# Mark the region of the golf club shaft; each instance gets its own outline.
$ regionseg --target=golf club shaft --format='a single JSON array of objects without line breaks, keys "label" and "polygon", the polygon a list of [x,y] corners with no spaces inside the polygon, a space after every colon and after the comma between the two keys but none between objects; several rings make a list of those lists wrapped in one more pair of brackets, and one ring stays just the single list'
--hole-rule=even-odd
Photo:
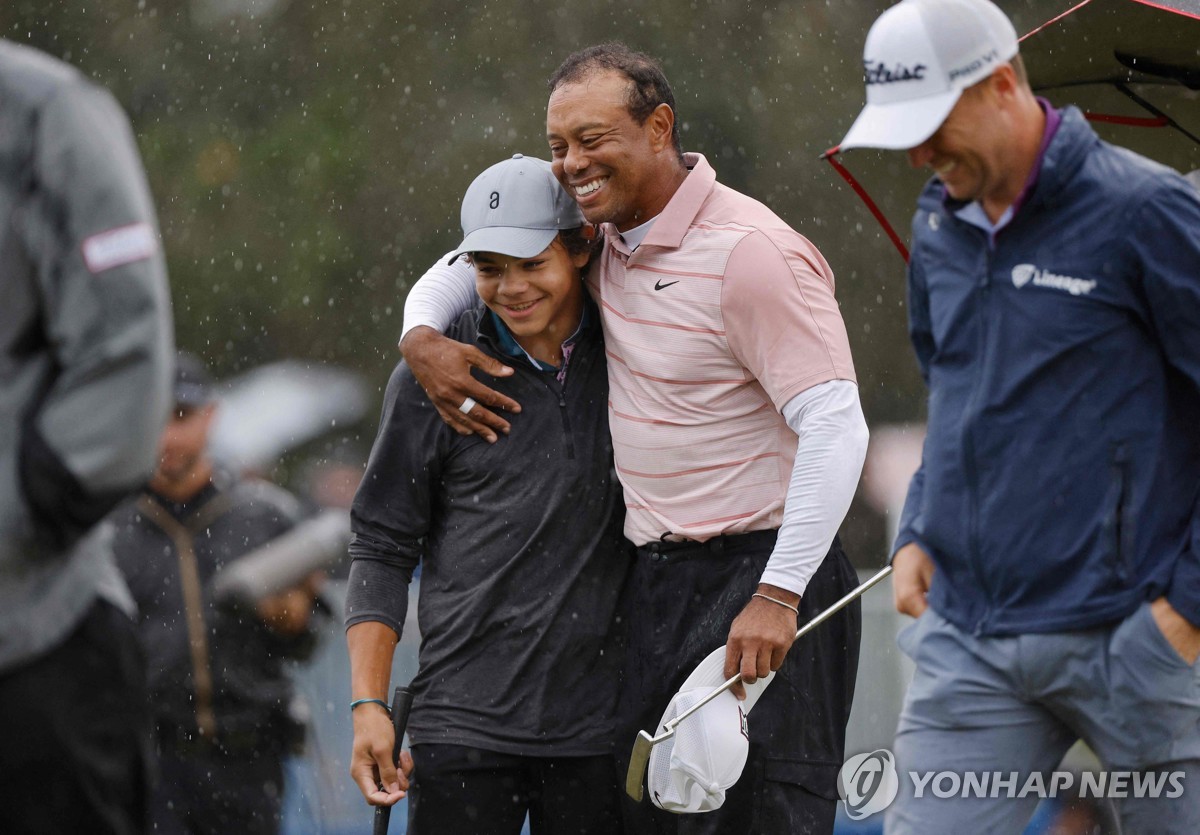
[{"label": "golf club shaft", "polygon": [[[405,730],[413,698],[411,691],[406,687],[397,687],[394,694],[391,712],[395,737],[392,756],[394,764],[399,768],[399,760]],[[376,806],[373,824],[373,835],[387,835],[391,811],[391,806]]]},{"label": "golf club shaft", "polygon": [[[797,640],[838,612],[891,574],[893,568],[889,565],[878,572],[872,577],[845,595],[798,630],[793,640]],[[727,691],[742,680],[740,673],[726,681],[694,705],[669,722],[664,727],[664,732],[671,732],[684,720],[722,693]]]}]

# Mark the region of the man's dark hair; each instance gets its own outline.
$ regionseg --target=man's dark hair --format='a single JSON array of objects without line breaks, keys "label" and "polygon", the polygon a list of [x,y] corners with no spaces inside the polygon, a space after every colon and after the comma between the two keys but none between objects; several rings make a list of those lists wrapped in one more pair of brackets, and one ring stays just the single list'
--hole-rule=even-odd
[{"label": "man's dark hair", "polygon": [[[612,70],[624,75],[630,82],[627,100],[628,113],[639,125],[643,124],[660,104],[666,104],[676,113],[675,99],[670,85],[658,61],[648,55],[633,50],[625,44],[613,41],[593,46],[575,52],[566,58],[548,81],[551,93],[563,84],[576,83],[597,71]],[[677,154],[682,161],[682,151],[679,122],[676,118],[672,132],[672,143]]]}]

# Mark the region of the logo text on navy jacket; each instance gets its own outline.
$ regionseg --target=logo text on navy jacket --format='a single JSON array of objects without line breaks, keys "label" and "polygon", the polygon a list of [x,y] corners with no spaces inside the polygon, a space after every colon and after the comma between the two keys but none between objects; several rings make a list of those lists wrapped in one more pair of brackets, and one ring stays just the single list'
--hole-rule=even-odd
[{"label": "logo text on navy jacket", "polygon": [[1048,270],[1041,269],[1031,264],[1017,264],[1012,271],[1012,279],[1014,286],[1020,289],[1032,281],[1035,286],[1052,288],[1064,291],[1076,296],[1089,294],[1096,286],[1097,281],[1056,274]]}]

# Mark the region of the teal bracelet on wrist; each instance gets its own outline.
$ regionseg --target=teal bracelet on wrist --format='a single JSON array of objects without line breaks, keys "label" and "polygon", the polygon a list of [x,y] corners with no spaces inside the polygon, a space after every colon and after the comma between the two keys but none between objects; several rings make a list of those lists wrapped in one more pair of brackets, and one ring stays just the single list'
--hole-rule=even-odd
[{"label": "teal bracelet on wrist", "polygon": [[379,704],[390,716],[391,710],[389,705],[383,700],[376,698],[363,698],[351,702],[350,706],[351,712],[360,705],[368,703]]}]

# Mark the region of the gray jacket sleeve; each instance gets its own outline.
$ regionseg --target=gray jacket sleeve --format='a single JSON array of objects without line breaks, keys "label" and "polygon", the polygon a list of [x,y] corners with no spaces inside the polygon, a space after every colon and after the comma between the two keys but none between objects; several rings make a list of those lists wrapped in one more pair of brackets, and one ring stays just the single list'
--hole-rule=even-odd
[{"label": "gray jacket sleeve", "polygon": [[36,531],[57,550],[68,546],[151,474],[159,437],[168,411],[173,339],[165,268],[153,206],[133,136],[124,114],[110,95],[79,77],[59,87],[35,115],[26,202],[15,215],[15,228],[41,302],[40,317],[51,370],[25,410],[19,441],[19,483]]}]

